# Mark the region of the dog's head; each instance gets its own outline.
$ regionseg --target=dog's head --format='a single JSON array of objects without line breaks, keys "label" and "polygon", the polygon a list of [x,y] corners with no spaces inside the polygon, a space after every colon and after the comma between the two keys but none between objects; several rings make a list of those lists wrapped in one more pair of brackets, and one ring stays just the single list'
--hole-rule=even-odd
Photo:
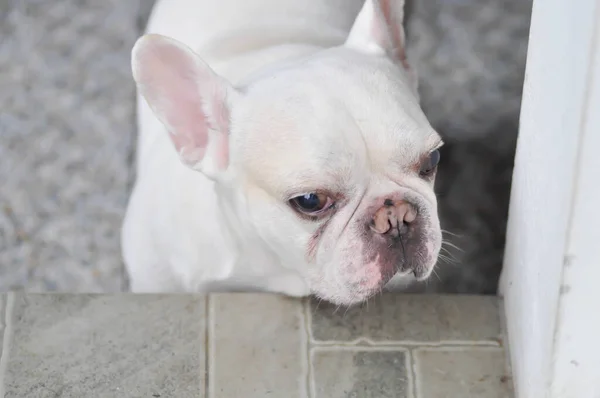
[{"label": "dog's head", "polygon": [[133,49],[133,69],[138,88],[156,115],[166,127],[183,162],[213,179],[234,198],[233,210],[286,266],[295,268],[305,275],[314,294],[333,302],[350,305],[377,293],[396,272],[411,273],[423,281],[432,273],[441,245],[441,235],[433,186],[441,141],[426,119],[418,103],[415,79],[405,58],[402,22],[402,1],[367,0],[344,44],[260,75],[237,87],[216,74],[191,50],[174,40],[154,35],[142,37]]}]

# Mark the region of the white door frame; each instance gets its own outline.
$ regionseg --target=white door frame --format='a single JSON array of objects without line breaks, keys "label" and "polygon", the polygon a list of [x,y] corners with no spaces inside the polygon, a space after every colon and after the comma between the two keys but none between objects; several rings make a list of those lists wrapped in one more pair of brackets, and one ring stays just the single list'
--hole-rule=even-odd
[{"label": "white door frame", "polygon": [[510,207],[504,268],[499,289],[503,295],[511,360],[517,398],[600,398],[600,100],[600,0],[534,0],[521,115]]}]

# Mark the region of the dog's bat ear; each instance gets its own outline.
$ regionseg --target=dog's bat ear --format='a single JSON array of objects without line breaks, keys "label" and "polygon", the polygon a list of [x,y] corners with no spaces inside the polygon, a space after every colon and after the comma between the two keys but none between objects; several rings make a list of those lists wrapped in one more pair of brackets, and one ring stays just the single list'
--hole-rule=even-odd
[{"label": "dog's bat ear", "polygon": [[156,116],[168,130],[171,139],[183,163],[192,168],[201,171],[211,178],[228,167],[229,145],[230,109],[238,93],[229,82],[219,76],[190,49],[178,41],[157,34],[149,34],[139,38],[132,50],[132,71],[139,92],[144,98]]},{"label": "dog's bat ear", "polygon": [[404,0],[366,0],[356,19],[345,44],[347,46],[359,51],[371,54],[380,55],[386,54],[391,58],[401,64],[405,69],[410,70],[406,56],[404,26],[403,22],[404,14]]}]

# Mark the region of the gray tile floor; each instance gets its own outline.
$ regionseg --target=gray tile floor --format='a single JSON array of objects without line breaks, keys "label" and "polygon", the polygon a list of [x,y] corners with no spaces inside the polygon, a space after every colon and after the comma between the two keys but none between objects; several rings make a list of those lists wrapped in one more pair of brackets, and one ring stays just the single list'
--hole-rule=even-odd
[{"label": "gray tile floor", "polygon": [[0,334],[4,341],[0,355],[0,397],[178,397],[251,398],[255,397],[368,398],[508,398],[512,395],[498,313],[498,301],[495,297],[461,296],[385,295],[369,302],[368,306],[342,309],[312,300],[294,300],[265,294],[217,294],[208,296],[178,295],[75,295],[10,293],[0,296]]}]

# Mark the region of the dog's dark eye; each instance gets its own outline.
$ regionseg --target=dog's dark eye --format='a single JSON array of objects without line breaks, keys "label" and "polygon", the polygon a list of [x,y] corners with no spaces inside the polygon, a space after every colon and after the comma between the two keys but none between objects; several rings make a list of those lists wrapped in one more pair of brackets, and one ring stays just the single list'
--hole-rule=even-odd
[{"label": "dog's dark eye", "polygon": [[290,202],[293,207],[297,210],[305,214],[314,215],[327,210],[333,205],[333,200],[323,194],[319,193],[309,193],[291,199]]},{"label": "dog's dark eye", "polygon": [[431,176],[435,171],[439,163],[440,159],[440,152],[436,149],[430,153],[428,157],[423,161],[420,167],[420,171],[419,172],[421,176],[426,177]]}]

